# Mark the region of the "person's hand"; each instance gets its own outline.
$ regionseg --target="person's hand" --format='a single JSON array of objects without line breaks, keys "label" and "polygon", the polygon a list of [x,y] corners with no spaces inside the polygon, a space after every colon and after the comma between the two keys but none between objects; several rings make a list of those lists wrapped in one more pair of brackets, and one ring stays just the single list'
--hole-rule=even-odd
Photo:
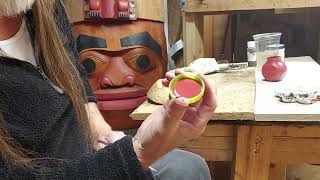
[{"label": "person's hand", "polygon": [[[206,77],[202,75],[198,75],[204,80],[206,86],[204,95],[201,101],[190,106],[187,103],[185,98],[177,98],[171,100],[166,104],[157,108],[142,124],[133,140],[133,146],[139,160],[144,168],[146,169],[158,159],[170,151],[188,141],[199,137],[204,131],[207,124],[214,112],[217,106],[215,94]],[[175,73],[170,72],[166,74],[166,79],[163,81],[166,86],[170,82],[175,75]]]},{"label": "person's hand", "polygon": [[123,132],[119,131],[111,131],[109,132],[105,135],[101,137],[96,141],[94,145],[94,149],[98,151],[98,150],[102,149],[111,144],[112,144],[126,136]]}]

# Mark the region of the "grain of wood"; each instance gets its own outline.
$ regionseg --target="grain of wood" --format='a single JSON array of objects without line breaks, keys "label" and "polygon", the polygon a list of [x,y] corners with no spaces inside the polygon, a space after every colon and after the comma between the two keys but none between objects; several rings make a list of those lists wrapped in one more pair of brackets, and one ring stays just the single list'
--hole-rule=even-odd
[{"label": "grain of wood", "polygon": [[235,125],[223,125],[213,124],[209,124],[206,128],[206,129],[203,135],[201,136],[212,137],[235,137],[235,129],[236,129]]},{"label": "grain of wood", "polygon": [[204,16],[204,57],[211,58],[213,57],[214,51],[214,30],[215,32],[214,23],[214,16]]},{"label": "grain of wood", "polygon": [[278,138],[273,138],[272,147],[272,149],[277,151],[294,152],[306,153],[311,152],[309,153],[316,152],[320,152],[320,138],[298,138],[280,137],[276,137]]},{"label": "grain of wood", "polygon": [[207,149],[226,150],[232,150],[235,139],[236,138],[230,137],[200,137],[200,138],[190,141],[181,146],[182,147],[186,148]]},{"label": "grain of wood", "polygon": [[[254,120],[255,78],[254,68],[248,68],[241,70],[233,71],[229,73],[221,73],[209,75],[207,76],[209,80],[211,86],[215,88],[217,94],[218,106],[215,112],[212,116],[212,120]],[[145,102],[133,112],[130,116],[135,120],[143,120],[149,116],[159,105],[156,105]]]},{"label": "grain of wood", "polygon": [[296,151],[292,151],[288,152],[289,151],[272,151],[271,156],[271,160],[272,162],[283,161],[290,163],[294,163],[301,164],[305,163],[314,164],[320,164],[320,152],[312,152],[304,153]]},{"label": "grain of wood", "polygon": [[238,126],[237,129],[237,135],[234,152],[233,169],[233,175],[232,179],[235,180],[247,180],[248,159],[248,154],[250,150],[249,147],[250,135],[251,127],[247,126]]},{"label": "grain of wood", "polygon": [[275,163],[271,163],[269,174],[269,180],[286,180],[287,164],[288,163],[282,162],[279,162]]},{"label": "grain of wood", "polygon": [[204,56],[204,16],[200,14],[190,13],[183,13],[183,37],[189,37],[183,39],[184,45],[184,60],[183,64],[177,66],[182,67],[180,66],[185,67],[189,65],[190,63],[199,58],[203,58]]},{"label": "grain of wood", "polygon": [[183,10],[186,12],[221,12],[225,11],[248,10],[270,9],[289,8],[294,8],[315,7],[319,7],[320,5],[320,1],[318,0],[231,0],[227,1],[223,0],[214,0],[216,1],[208,0],[185,0],[185,6]]},{"label": "grain of wood", "polygon": [[274,137],[307,137],[320,138],[320,128],[319,126],[315,126],[309,125],[310,126],[296,125],[292,125],[290,126],[274,126],[272,129],[273,138]]},{"label": "grain of wood", "polygon": [[250,149],[248,165],[247,176],[247,180],[268,180],[269,174],[270,160],[271,154],[272,142],[271,127],[265,126],[254,126],[250,135]]}]

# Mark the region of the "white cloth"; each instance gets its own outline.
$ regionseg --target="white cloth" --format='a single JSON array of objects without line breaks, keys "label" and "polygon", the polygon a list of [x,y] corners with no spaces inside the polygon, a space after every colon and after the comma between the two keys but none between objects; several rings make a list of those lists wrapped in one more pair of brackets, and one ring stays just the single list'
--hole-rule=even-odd
[{"label": "white cloth", "polygon": [[0,49],[5,52],[5,53],[11,57],[24,61],[26,61],[36,66],[37,65],[34,54],[34,50],[31,41],[30,35],[28,29],[26,25],[25,19],[24,18],[21,26],[19,30],[14,36],[9,39],[1,41],[0,42]]}]

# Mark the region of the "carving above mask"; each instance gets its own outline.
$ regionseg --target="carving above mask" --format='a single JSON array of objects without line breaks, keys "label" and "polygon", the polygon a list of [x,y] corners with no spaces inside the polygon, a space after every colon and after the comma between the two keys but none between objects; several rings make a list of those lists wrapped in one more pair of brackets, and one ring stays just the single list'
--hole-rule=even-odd
[{"label": "carving above mask", "polygon": [[100,21],[106,20],[129,19],[131,20],[140,19],[164,22],[164,7],[163,0],[68,0],[64,2],[69,14],[71,22],[75,23],[84,21],[90,19],[94,19]]},{"label": "carving above mask", "polygon": [[91,19],[95,20],[106,19],[117,20],[115,19],[130,20],[136,20],[137,18],[135,10],[136,4],[135,0],[85,0],[84,3],[84,15],[86,19]]}]

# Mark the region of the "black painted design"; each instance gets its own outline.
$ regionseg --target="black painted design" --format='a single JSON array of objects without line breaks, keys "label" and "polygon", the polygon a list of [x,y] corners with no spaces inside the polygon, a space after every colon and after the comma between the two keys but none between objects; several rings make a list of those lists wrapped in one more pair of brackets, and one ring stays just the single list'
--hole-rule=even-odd
[{"label": "black painted design", "polygon": [[93,73],[96,69],[96,64],[93,60],[88,58],[89,59],[84,59],[86,60],[82,61],[82,65],[83,65],[85,69],[88,74]]},{"label": "black painted design", "polygon": [[146,55],[142,55],[138,57],[136,61],[138,66],[142,71],[146,71],[151,67],[151,63],[149,57]]},{"label": "black painted design", "polygon": [[105,39],[100,38],[81,34],[81,35],[78,36],[77,41],[78,52],[80,52],[86,49],[95,48],[107,48],[107,43]]},{"label": "black painted design", "polygon": [[155,52],[161,59],[162,57],[162,52],[161,47],[151,36],[148,32],[144,32],[142,33],[131,35],[121,39],[121,45],[122,47],[139,46],[143,46],[148,48]]}]

